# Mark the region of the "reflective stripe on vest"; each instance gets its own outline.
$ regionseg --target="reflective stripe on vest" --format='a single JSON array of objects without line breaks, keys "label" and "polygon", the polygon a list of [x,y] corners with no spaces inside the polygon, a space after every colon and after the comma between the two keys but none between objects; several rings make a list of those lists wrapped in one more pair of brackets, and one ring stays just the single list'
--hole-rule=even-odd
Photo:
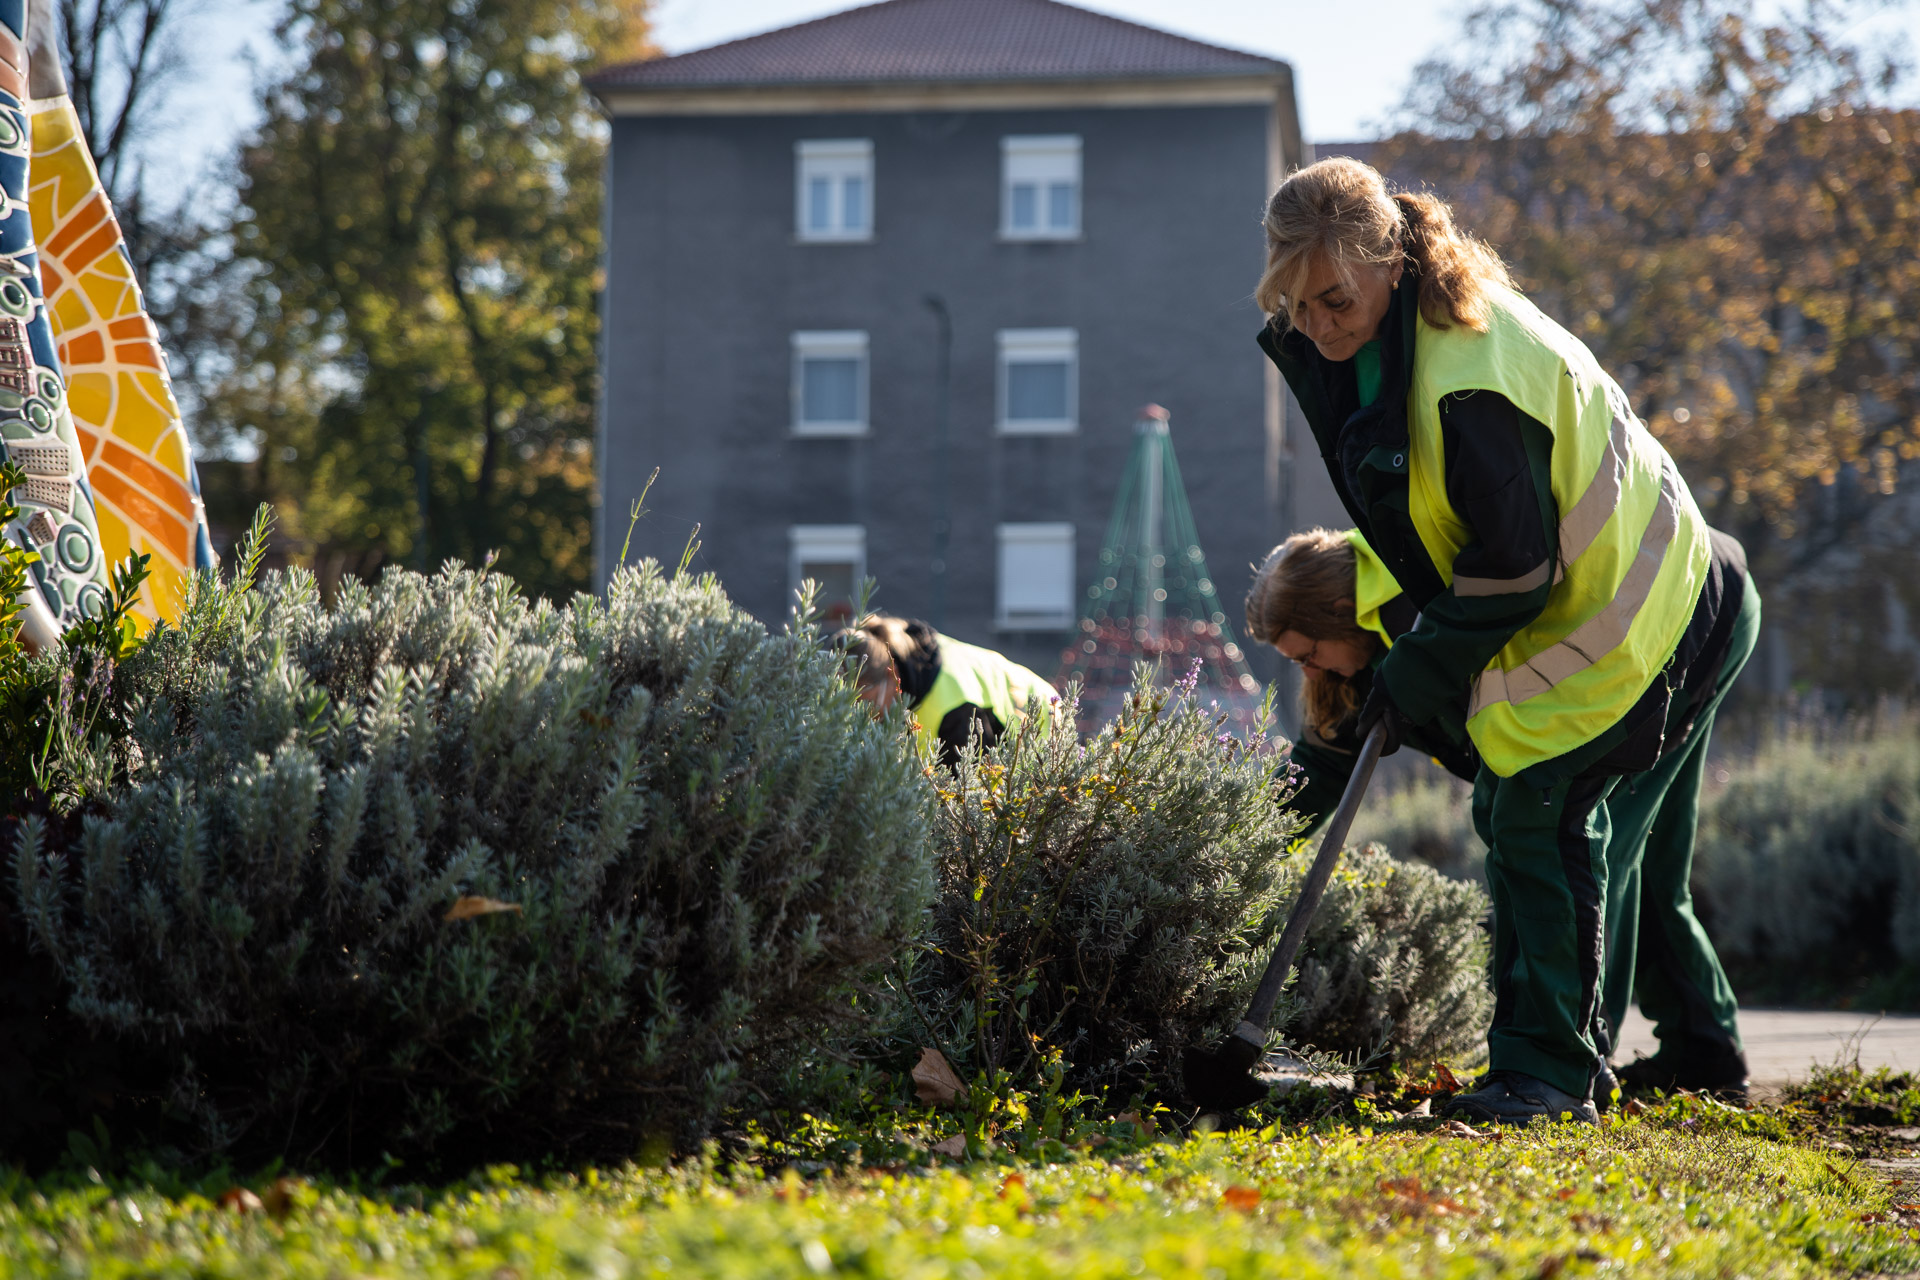
[{"label": "reflective stripe on vest", "polygon": [[1028,704],[1035,696],[1048,703],[1058,702],[1058,692],[1042,676],[994,651],[939,635],[940,671],[927,695],[910,711],[923,749],[932,754],[939,752],[938,732],[941,721],[955,709],[968,703],[985,708],[1009,729],[1024,719]]},{"label": "reflective stripe on vest", "polygon": [[1358,529],[1349,529],[1345,536],[1353,550],[1355,558],[1355,577],[1354,594],[1356,621],[1358,626],[1373,633],[1390,647],[1393,641],[1380,617],[1380,609],[1403,592],[1390,570],[1372,549]]},{"label": "reflective stripe on vest", "polygon": [[[1482,597],[1533,590],[1552,577],[1553,587],[1542,613],[1514,636],[1476,680],[1470,698],[1468,729],[1484,762],[1504,777],[1582,746],[1616,723],[1649,687],[1683,635],[1708,570],[1707,527],[1665,450],[1633,416],[1624,395],[1581,343],[1516,293],[1496,291],[1488,333],[1419,324],[1410,402],[1409,510],[1422,544],[1459,597]],[[1561,516],[1555,564],[1541,563],[1510,579],[1453,578],[1452,561],[1475,535],[1447,500],[1440,406],[1446,395],[1474,390],[1495,390],[1552,432],[1551,490]]]}]

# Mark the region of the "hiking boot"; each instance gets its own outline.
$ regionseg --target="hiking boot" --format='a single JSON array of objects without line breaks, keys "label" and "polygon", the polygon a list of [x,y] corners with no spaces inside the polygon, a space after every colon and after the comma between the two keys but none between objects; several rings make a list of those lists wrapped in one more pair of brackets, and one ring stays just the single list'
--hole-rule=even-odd
[{"label": "hiking boot", "polygon": [[1622,1098],[1622,1093],[1620,1084],[1612,1065],[1603,1059],[1599,1062],[1592,1088],[1592,1100],[1598,1113],[1605,1114]]},{"label": "hiking boot", "polygon": [[1618,1069],[1617,1075],[1624,1093],[1629,1096],[1686,1091],[1706,1094],[1721,1101],[1744,1106],[1749,1102],[1748,1066],[1742,1053],[1713,1057],[1681,1056],[1665,1059],[1663,1055],[1639,1059]]},{"label": "hiking boot", "polygon": [[1565,1118],[1591,1125],[1598,1125],[1598,1115],[1591,1100],[1574,1096],[1536,1078],[1515,1071],[1493,1071],[1483,1075],[1472,1091],[1455,1095],[1443,1108],[1441,1115],[1473,1123],[1526,1124],[1541,1116],[1551,1121]]}]

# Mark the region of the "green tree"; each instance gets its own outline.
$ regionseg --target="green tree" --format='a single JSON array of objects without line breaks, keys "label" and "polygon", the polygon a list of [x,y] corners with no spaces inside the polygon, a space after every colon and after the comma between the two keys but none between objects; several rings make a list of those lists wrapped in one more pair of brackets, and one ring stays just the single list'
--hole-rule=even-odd
[{"label": "green tree", "polygon": [[601,169],[606,133],[580,86],[581,72],[607,49],[631,50],[644,39],[644,4],[611,0],[295,0],[279,34],[297,68],[264,94],[264,122],[239,156],[241,205],[233,224],[231,274],[242,299],[205,392],[210,431],[249,435],[261,449],[254,494],[280,506],[296,556],[312,559],[324,582],[398,560],[425,568],[451,555],[474,561],[492,551],[528,589],[549,594],[585,587],[589,580]]},{"label": "green tree", "polygon": [[1822,484],[1890,494],[1902,463],[1920,452],[1920,113],[1893,106],[1910,54],[1896,44],[1872,53],[1848,41],[1865,6],[1830,0],[1767,9],[1764,21],[1749,0],[1517,0],[1479,6],[1468,15],[1456,55],[1422,65],[1402,113],[1409,129],[1388,143],[1382,166],[1431,182],[1507,257],[1524,289],[1593,348],[1679,462],[1714,522],[1742,534],[1752,549],[1802,563],[1842,537],[1864,503],[1807,503]]}]

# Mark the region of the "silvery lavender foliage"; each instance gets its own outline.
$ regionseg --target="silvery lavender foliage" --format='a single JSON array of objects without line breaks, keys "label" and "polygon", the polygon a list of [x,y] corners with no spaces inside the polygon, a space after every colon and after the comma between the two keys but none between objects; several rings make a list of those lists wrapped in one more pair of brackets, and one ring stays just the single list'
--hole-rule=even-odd
[{"label": "silvery lavender foliage", "polygon": [[1278,925],[1280,873],[1301,822],[1282,807],[1286,762],[1272,750],[1221,734],[1223,719],[1197,705],[1190,681],[1158,691],[1141,679],[1118,716],[1082,745],[1071,731],[1072,705],[1047,733],[1029,723],[988,749],[966,754],[956,774],[941,774],[938,889],[930,937],[909,968],[902,1037],[934,1043],[967,1072],[1006,1071],[1023,1084],[1058,1050],[1073,1086],[1130,1088],[1157,1082],[1176,1084],[1181,1047],[1228,1031],[1241,1015]]},{"label": "silvery lavender foliage", "polygon": [[[1494,1004],[1488,977],[1489,946],[1481,924],[1491,904],[1480,885],[1446,878],[1429,866],[1395,859],[1382,846],[1346,850],[1305,941],[1286,1032],[1290,1039],[1323,1052],[1365,1057],[1379,1050],[1398,1062],[1417,1063],[1482,1054]],[[1290,867],[1285,890],[1290,896],[1295,868]]]},{"label": "silvery lavender foliage", "polygon": [[[123,776],[80,821],[31,818],[18,826],[9,906],[70,987],[72,1009],[94,1028],[142,1044],[170,1066],[169,1103],[205,1147],[358,1160],[411,1149],[462,1158],[543,1151],[630,1154],[645,1140],[698,1138],[759,1059],[845,1015],[863,970],[906,945],[928,900],[931,787],[892,727],[874,723],[802,626],[774,634],[730,603],[712,578],[668,577],[650,563],[617,572],[604,603],[582,596],[563,609],[524,600],[506,577],[449,566],[433,577],[392,570],[373,588],[349,581],[328,607],[305,571],[270,575],[257,590],[201,583],[179,630],[163,630],[116,673],[130,731],[117,745]],[[513,906],[464,919],[445,918],[463,896]]]},{"label": "silvery lavender foliage", "polygon": [[[907,968],[899,1038],[933,1044],[971,1073],[1005,1071],[1018,1083],[1034,1085],[1057,1050],[1072,1087],[1178,1087],[1180,1049],[1226,1035],[1242,1017],[1313,850],[1292,851],[1302,823],[1283,806],[1296,783],[1285,755],[1222,732],[1223,719],[1198,703],[1190,681],[1157,691],[1141,675],[1120,716],[1083,744],[1067,733],[1022,731],[964,757],[956,773],[940,777],[939,887],[929,939]],[[1305,941],[1297,977],[1275,1016],[1285,1042],[1351,1058],[1387,1053],[1404,1061],[1471,1052],[1484,1036],[1490,1014],[1483,891],[1369,850],[1348,852]]]},{"label": "silvery lavender foliage", "polygon": [[1823,999],[1875,983],[1902,1008],[1917,1007],[1913,984],[1920,972],[1920,717],[1889,707],[1873,717],[1799,723],[1777,732],[1749,756],[1717,762],[1702,804],[1692,881],[1697,908],[1738,991],[1772,999]]}]

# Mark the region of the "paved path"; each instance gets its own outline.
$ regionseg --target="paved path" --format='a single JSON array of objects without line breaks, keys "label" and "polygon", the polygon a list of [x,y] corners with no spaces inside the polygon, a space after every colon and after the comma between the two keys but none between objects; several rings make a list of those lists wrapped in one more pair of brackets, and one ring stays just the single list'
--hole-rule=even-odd
[{"label": "paved path", "polygon": [[[1869,1068],[1885,1065],[1897,1070],[1920,1072],[1920,1015],[1878,1015],[1844,1011],[1741,1009],[1739,1017],[1752,1080],[1756,1086],[1777,1086],[1805,1077],[1811,1064],[1833,1064],[1845,1051],[1851,1056],[1850,1039],[1858,1036],[1860,1064]],[[1651,1025],[1636,1009],[1628,1013],[1616,1062],[1630,1062],[1637,1053],[1652,1054],[1657,1047]]]}]

